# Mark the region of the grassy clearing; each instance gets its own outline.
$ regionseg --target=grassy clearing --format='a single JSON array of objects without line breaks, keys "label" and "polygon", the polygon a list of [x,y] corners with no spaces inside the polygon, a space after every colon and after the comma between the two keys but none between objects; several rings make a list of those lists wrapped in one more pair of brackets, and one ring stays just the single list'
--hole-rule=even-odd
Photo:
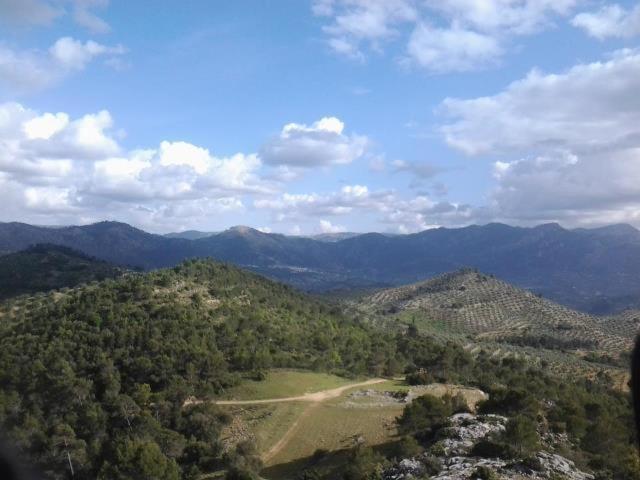
[{"label": "grassy clearing", "polygon": [[223,442],[231,446],[242,440],[253,439],[259,452],[266,452],[284,436],[293,423],[297,420],[308,405],[300,402],[293,402],[264,405],[259,405],[243,407],[233,406],[226,406],[220,407],[234,416],[234,421],[231,426],[224,431],[222,437]]},{"label": "grassy clearing", "polygon": [[[406,404],[385,392],[410,392],[414,396],[428,393],[437,396],[461,393],[471,406],[483,398],[482,392],[464,387],[438,384],[414,387],[409,386],[401,379],[391,379],[380,383],[350,388],[338,397],[315,403],[300,402],[278,403],[244,406],[221,406],[234,416],[233,427],[222,436],[231,444],[247,438],[255,440],[258,449],[265,458],[267,468],[263,473],[266,478],[281,479],[294,478],[300,470],[318,462],[332,464],[344,456],[340,453],[362,441],[371,446],[381,446],[397,440],[396,419],[402,412]],[[326,374],[287,370],[271,371],[264,382],[249,381],[227,393],[227,398],[240,399],[260,399],[293,396],[335,388],[357,382]],[[319,456],[315,453],[321,450],[329,452]],[[281,449],[271,450],[281,442]]]},{"label": "grassy clearing", "polygon": [[277,398],[301,395],[339,387],[355,382],[356,380],[335,376],[330,374],[290,370],[272,370],[267,374],[267,378],[262,381],[247,380],[240,385],[229,390],[219,399],[252,400]]},{"label": "grassy clearing", "polygon": [[[282,451],[267,462],[267,466],[286,465],[295,465],[302,459],[311,458],[318,449],[334,452],[353,447],[359,439],[372,446],[381,445],[395,440],[397,436],[395,419],[402,414],[405,404],[401,402],[386,401],[373,397],[353,398],[349,394],[364,390],[377,392],[410,391],[416,395],[429,394],[437,396],[462,394],[472,407],[485,396],[479,390],[452,385],[435,384],[426,386],[410,387],[401,380],[389,380],[385,382],[347,391],[340,397],[321,403],[301,418],[293,436]],[[270,470],[283,476],[283,469],[274,468]]]},{"label": "grassy clearing", "polygon": [[315,407],[312,412],[301,419],[295,434],[281,452],[270,460],[269,465],[285,464],[303,458],[312,456],[317,449],[332,451],[353,447],[361,436],[368,445],[376,445],[390,441],[396,434],[395,418],[403,412],[404,404],[396,404],[383,407],[361,408],[346,408],[334,400],[326,404],[322,403]]}]

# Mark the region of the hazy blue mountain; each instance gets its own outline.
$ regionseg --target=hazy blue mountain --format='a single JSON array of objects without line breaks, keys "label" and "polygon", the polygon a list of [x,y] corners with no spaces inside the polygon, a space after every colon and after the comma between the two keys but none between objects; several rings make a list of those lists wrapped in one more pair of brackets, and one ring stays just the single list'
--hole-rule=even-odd
[{"label": "hazy blue mountain", "polygon": [[124,223],[106,221],[84,226],[73,226],[57,228],[38,227],[16,222],[8,223],[0,223],[0,251],[20,251],[34,244],[45,243],[68,246],[89,255],[117,264],[153,268],[175,265],[182,259],[190,256],[188,252],[191,246],[191,241],[184,239],[168,239],[162,236],[148,233]]},{"label": "hazy blue mountain", "polygon": [[211,257],[239,265],[306,290],[325,291],[407,284],[464,267],[473,267],[572,307],[602,313],[621,310],[629,305],[636,305],[640,287],[640,232],[629,225],[615,225],[593,229],[566,229],[556,224],[546,224],[531,228],[515,227],[497,223],[453,229],[440,228],[407,235],[363,234],[340,240],[330,241],[265,233],[248,227],[235,227],[220,233],[192,240],[151,234],[122,223],[101,222],[93,225],[52,229],[17,223],[0,223],[0,251],[17,251],[35,243],[52,243],[68,246],[113,263],[141,266],[148,269],[174,265],[182,259],[192,257]]}]

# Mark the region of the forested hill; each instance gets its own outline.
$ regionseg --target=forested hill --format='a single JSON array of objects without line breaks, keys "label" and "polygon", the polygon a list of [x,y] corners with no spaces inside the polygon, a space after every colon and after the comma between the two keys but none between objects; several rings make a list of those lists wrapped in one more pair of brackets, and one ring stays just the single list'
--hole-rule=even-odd
[{"label": "forested hill", "polygon": [[592,313],[605,314],[640,307],[640,232],[629,225],[616,225],[593,229],[565,229],[555,223],[526,228],[497,224],[459,228],[439,228],[408,235],[352,234],[327,238],[309,238],[270,234],[246,227],[235,227],[220,233],[187,232],[169,237],[151,234],[119,222],[102,222],[91,225],[56,228],[37,227],[19,223],[0,223],[0,252],[18,251],[36,243],[52,243],[66,246],[117,264],[139,266],[148,269],[173,266],[187,258],[210,257],[248,268],[307,291],[351,290],[366,287],[387,287],[416,282],[464,267],[472,267],[565,305]]},{"label": "forested hill", "polygon": [[72,287],[84,283],[116,277],[124,273],[126,269],[89,256],[80,252],[64,246],[48,244],[39,244],[22,251],[6,255],[0,257],[0,300],[22,294],[30,294],[68,287]]},{"label": "forested hill", "polygon": [[207,261],[190,261],[174,268],[146,274],[135,274],[41,297],[20,297],[0,305],[0,426],[10,438],[50,478],[68,478],[67,452],[71,456],[76,478],[197,478],[199,472],[213,470],[223,460],[217,435],[226,418],[213,407],[205,405],[182,410],[183,401],[190,396],[206,397],[217,394],[238,382],[240,374],[259,375],[264,368],[275,367],[309,368],[356,374],[393,374],[403,369],[404,356],[397,348],[394,337],[375,331],[290,288],[228,265]]},{"label": "forested hill", "polygon": [[[491,394],[493,411],[530,412],[531,418],[542,418],[568,433],[572,453],[608,479],[640,478],[631,432],[631,411],[626,395],[608,390],[607,385],[579,379],[575,384],[553,378],[523,361],[480,353],[475,357],[454,343],[439,343],[410,329],[405,332],[380,330],[286,286],[226,264],[191,260],[171,269],[125,276],[37,297],[17,297],[0,304],[0,428],[28,459],[50,479],[107,480],[151,479],[162,480],[195,479],[226,469],[228,479],[257,479],[261,463],[254,451],[244,445],[224,453],[221,432],[232,418],[210,402],[186,405],[188,397],[213,398],[246,378],[262,379],[267,368],[291,366],[346,375],[393,376],[406,373],[408,381],[459,383],[476,386]],[[419,419],[403,423],[409,429],[425,423]],[[343,478],[366,479],[372,476],[347,476]]]}]

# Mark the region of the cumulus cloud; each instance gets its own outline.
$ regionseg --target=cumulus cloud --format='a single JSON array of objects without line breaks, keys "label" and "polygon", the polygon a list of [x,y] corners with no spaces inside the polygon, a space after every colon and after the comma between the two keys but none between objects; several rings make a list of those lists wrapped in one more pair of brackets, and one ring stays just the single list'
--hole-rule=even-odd
[{"label": "cumulus cloud", "polygon": [[602,224],[617,221],[637,222],[640,209],[640,99],[636,93],[640,88],[640,51],[626,50],[617,52],[605,61],[577,65],[561,74],[545,74],[535,71],[493,96],[466,100],[447,99],[441,109],[451,120],[440,129],[450,145],[470,155],[488,155],[500,157],[494,164],[494,175],[498,183],[491,197],[491,207],[495,217],[511,221],[534,223],[556,221],[577,225]]},{"label": "cumulus cloud", "polygon": [[419,67],[435,73],[461,72],[479,69],[496,64],[507,49],[511,38],[518,35],[530,35],[550,26],[556,17],[565,17],[571,13],[580,0],[427,0],[316,0],[312,6],[314,14],[328,21],[323,27],[329,47],[338,54],[362,61],[369,52],[383,52],[386,44],[400,39],[406,46],[406,54],[402,63]]},{"label": "cumulus cloud", "polygon": [[109,5],[109,0],[0,0],[0,23],[5,24],[35,26],[49,26],[57,19],[69,14],[76,23],[94,33],[107,33],[110,29],[109,25],[95,13],[95,10],[105,8]]},{"label": "cumulus cloud", "polygon": [[336,225],[326,217],[344,217],[356,215],[360,218],[369,218],[372,222],[387,226],[391,230],[405,232],[420,231],[440,224],[455,225],[462,225],[470,223],[478,218],[476,211],[469,206],[442,201],[437,202],[422,194],[407,200],[393,191],[382,190],[378,191],[370,191],[368,187],[363,185],[345,185],[341,190],[322,194],[315,193],[305,194],[292,194],[286,193],[274,199],[263,199],[254,201],[255,208],[271,212],[275,222],[307,222],[311,219],[318,219],[321,226],[326,222],[326,228]]},{"label": "cumulus cloud", "polygon": [[58,82],[69,75],[82,70],[92,61],[99,57],[112,60],[126,53],[126,49],[122,45],[108,46],[92,41],[83,42],[69,37],[61,37],[47,51],[35,50],[16,50],[5,45],[0,45],[0,82],[13,91],[20,93],[46,88]]},{"label": "cumulus cloud", "polygon": [[637,142],[640,135],[640,97],[636,93],[640,87],[640,51],[626,50],[617,52],[607,61],[576,65],[562,74],[544,74],[536,70],[529,73],[524,79],[514,82],[497,95],[472,99],[447,98],[439,110],[452,120],[441,128],[447,142],[453,147],[469,154],[476,154],[528,150],[545,151],[549,148],[582,151],[599,150],[613,146]]},{"label": "cumulus cloud", "polygon": [[496,162],[494,169],[499,184],[492,196],[498,211],[504,219],[530,223],[560,221],[567,225],[586,226],[625,222],[637,224],[640,220],[640,176],[638,166],[640,162],[640,148],[626,149],[580,156],[558,154],[517,160],[509,162]]},{"label": "cumulus cloud", "polygon": [[630,9],[626,9],[617,4],[603,6],[600,10],[592,12],[584,12],[580,13],[573,18],[572,23],[575,27],[583,29],[587,34],[600,40],[611,38],[631,38],[640,35],[640,4],[636,5]]},{"label": "cumulus cloud", "polygon": [[279,135],[269,141],[261,148],[260,155],[264,162],[271,165],[304,168],[333,165],[348,164],[363,156],[370,140],[365,136],[354,134],[348,135],[344,133],[344,123],[336,117],[325,117],[310,125],[291,123],[284,126]]},{"label": "cumulus cloud", "polygon": [[243,210],[242,196],[247,193],[272,194],[272,184],[261,179],[258,173],[261,163],[257,155],[240,153],[227,157],[213,155],[208,149],[184,142],[162,141],[158,147],[128,151],[119,145],[112,132],[114,122],[109,112],[105,111],[74,118],[63,112],[41,114],[14,102],[0,105],[0,187],[3,202],[11,207],[2,210],[1,220],[20,219],[42,223],[76,222],[112,218],[118,218],[150,226],[183,224],[185,217],[196,223],[221,212]]},{"label": "cumulus cloud", "polygon": [[[115,121],[108,110],[75,117],[65,112],[38,112],[16,102],[0,104],[0,198],[6,206],[0,213],[0,221],[20,220],[29,222],[50,224],[91,222],[107,218],[131,222],[155,231],[182,228],[200,228],[221,215],[245,211],[249,207],[272,212],[275,219],[292,219],[308,213],[314,218],[314,229],[325,219],[327,229],[342,227],[330,217],[373,210],[384,212],[393,200],[386,200],[387,192],[370,192],[366,186],[357,184],[343,186],[339,191],[329,195],[282,193],[286,183],[297,179],[302,166],[309,168],[350,162],[362,156],[368,140],[361,136],[345,134],[343,122],[334,117],[325,117],[310,125],[291,123],[284,126],[278,138],[270,140],[265,148],[271,155],[267,164],[261,153],[216,154],[206,147],[179,140],[163,140],[152,146],[130,150],[119,143]],[[301,154],[305,162],[297,161]]]},{"label": "cumulus cloud", "polygon": [[322,219],[319,223],[319,228],[321,233],[326,234],[333,234],[347,231],[345,227],[340,225],[333,225],[330,221]]}]

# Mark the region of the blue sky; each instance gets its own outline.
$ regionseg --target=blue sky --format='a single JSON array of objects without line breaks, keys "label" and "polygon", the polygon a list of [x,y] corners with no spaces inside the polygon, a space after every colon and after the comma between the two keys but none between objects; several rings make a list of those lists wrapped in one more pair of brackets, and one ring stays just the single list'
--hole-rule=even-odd
[{"label": "blue sky", "polygon": [[189,1],[130,2],[101,0],[0,0],[0,199],[5,205],[0,220],[48,224],[80,224],[106,219],[125,221],[156,233],[187,229],[220,230],[239,223],[285,234],[360,231],[412,232],[436,226],[456,226],[497,221],[525,225],[556,221],[568,226],[592,226],[625,221],[640,227],[640,69],[640,3],[631,1],[616,3],[581,0],[359,0]]}]

